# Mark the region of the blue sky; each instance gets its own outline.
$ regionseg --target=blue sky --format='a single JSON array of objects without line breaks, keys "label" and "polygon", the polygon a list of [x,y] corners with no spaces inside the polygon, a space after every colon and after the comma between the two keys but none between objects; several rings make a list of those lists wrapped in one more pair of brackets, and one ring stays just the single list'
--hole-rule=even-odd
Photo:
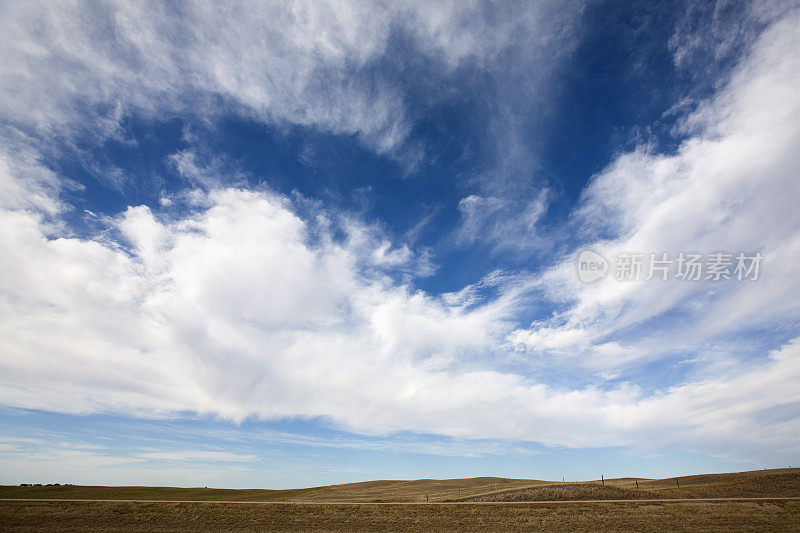
[{"label": "blue sky", "polygon": [[[800,8],[796,2],[709,2],[339,3],[4,3],[0,25],[0,317],[0,481],[161,484],[278,488],[383,478],[499,476],[581,480],[614,475],[660,476],[792,465],[800,450],[800,308],[797,304],[800,227],[797,145],[800,140]],[[668,279],[621,281],[612,274],[590,284],[579,279],[575,258],[587,248],[612,262],[625,254],[741,254],[762,257],[758,279],[680,280],[672,264]]]}]

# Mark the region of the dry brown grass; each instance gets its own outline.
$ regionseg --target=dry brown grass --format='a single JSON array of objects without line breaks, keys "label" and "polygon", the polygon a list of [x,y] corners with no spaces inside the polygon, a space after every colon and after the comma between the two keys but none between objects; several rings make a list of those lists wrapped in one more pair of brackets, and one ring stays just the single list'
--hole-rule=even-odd
[{"label": "dry brown grass", "polygon": [[290,490],[178,488],[164,487],[101,487],[79,486],[39,487],[0,487],[0,498],[109,499],[231,501],[298,501],[321,502],[425,502],[427,497],[429,502],[452,501],[518,501],[604,499],[681,498],[745,497],[800,497],[800,469],[779,469],[726,474],[713,474],[678,478],[679,488],[673,478],[654,480],[627,478],[605,480],[605,485],[598,481],[568,483],[487,477],[466,479],[397,481],[387,480]]},{"label": "dry brown grass", "polygon": [[543,501],[632,499],[723,498],[800,497],[800,472],[796,470],[781,469],[727,474],[715,474],[681,477],[656,480],[647,480],[639,478],[626,478],[607,480],[603,483],[599,482],[557,483],[521,489],[498,491],[466,498],[461,498],[457,501]]},{"label": "dry brown grass", "polygon": [[112,487],[102,486],[64,486],[20,487],[0,486],[0,498],[73,499],[113,499],[160,500],[184,501],[189,500],[212,501],[218,500],[225,501],[281,501],[293,498],[300,498],[314,489],[280,490],[248,489],[241,490],[227,489],[167,487],[125,486]]},{"label": "dry brown grass", "polygon": [[302,501],[325,502],[425,502],[427,497],[430,502],[452,500],[502,490],[547,485],[551,482],[486,477],[465,479],[439,480],[426,479],[409,481],[384,480],[317,487],[304,489],[278,490],[247,489],[243,490],[163,487],[111,487],[89,486],[15,487],[0,486],[0,498],[110,499],[232,501]]},{"label": "dry brown grass", "polygon": [[[670,478],[655,480],[639,480],[639,489],[656,493],[665,498],[704,498],[727,497],[800,497],[800,469],[771,469],[736,473],[712,474],[680,477]],[[631,489],[636,485],[633,480],[607,480],[605,484]]]},{"label": "dry brown grass", "polygon": [[501,491],[460,499],[456,501],[479,502],[508,502],[553,501],[598,500],[628,500],[660,498],[659,493],[642,490],[632,490],[599,483],[562,483],[528,488]]},{"label": "dry brown grass", "polygon": [[627,503],[619,504],[514,504],[498,506],[474,505],[353,505],[166,503],[92,502],[0,502],[0,531],[170,531],[181,530],[204,531],[542,531],[695,531],[800,531],[800,502],[685,504],[674,503],[652,504]]},{"label": "dry brown grass", "polygon": [[546,481],[511,479],[490,477],[440,480],[427,479],[408,481],[389,480],[329,486],[316,489],[295,499],[299,501],[352,502],[424,502],[427,494],[428,502],[445,501],[477,495],[495,491],[545,485],[551,483]]}]

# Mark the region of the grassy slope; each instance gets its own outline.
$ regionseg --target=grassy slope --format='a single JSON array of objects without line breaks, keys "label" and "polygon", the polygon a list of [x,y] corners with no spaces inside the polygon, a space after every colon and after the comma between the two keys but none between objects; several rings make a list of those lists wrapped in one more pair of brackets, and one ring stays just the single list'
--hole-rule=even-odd
[{"label": "grassy slope", "polygon": [[627,499],[674,498],[768,497],[800,497],[800,469],[777,469],[724,474],[712,474],[681,477],[655,480],[636,478],[626,478],[606,480],[602,483],[598,481],[573,483],[558,483],[531,488],[499,491],[467,498],[460,498],[459,501],[515,501]]},{"label": "grassy slope", "polygon": [[444,501],[501,490],[543,485],[549,482],[484,477],[479,478],[444,480],[431,480],[427,479],[410,481],[384,480],[300,489],[280,490],[246,489],[242,490],[220,489],[156,487],[103,487],[85,486],[25,487],[0,486],[0,498],[111,499],[189,500],[266,501],[361,502],[425,502],[427,494],[429,501]]},{"label": "grassy slope", "polygon": [[597,500],[628,500],[660,498],[659,493],[641,490],[631,490],[598,483],[559,483],[552,485],[500,491],[459,499],[456,501],[479,502],[511,502],[544,501]]},{"label": "grassy slope", "polygon": [[42,487],[0,487],[0,498],[121,499],[275,501],[352,502],[425,502],[427,494],[429,501],[515,501],[548,500],[737,497],[800,496],[800,469],[779,469],[726,474],[713,474],[678,478],[679,488],[674,478],[651,480],[628,478],[606,480],[604,485],[597,482],[564,483],[484,477],[480,478],[445,480],[376,481],[291,490],[177,488],[163,487],[100,487],[78,486]]}]

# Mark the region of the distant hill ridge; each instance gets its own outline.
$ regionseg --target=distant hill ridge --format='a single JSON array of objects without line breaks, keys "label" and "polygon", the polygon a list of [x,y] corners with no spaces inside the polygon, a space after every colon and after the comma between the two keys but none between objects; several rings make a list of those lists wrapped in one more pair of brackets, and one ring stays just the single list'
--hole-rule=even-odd
[{"label": "distant hill ridge", "polygon": [[116,487],[67,485],[55,486],[0,486],[0,498],[102,499],[232,501],[383,502],[424,502],[555,501],[621,499],[745,497],[800,497],[800,469],[774,469],[733,473],[697,475],[659,479],[635,478],[631,477],[577,482],[566,482],[490,477],[459,479],[379,480],[290,490],[157,487]]}]

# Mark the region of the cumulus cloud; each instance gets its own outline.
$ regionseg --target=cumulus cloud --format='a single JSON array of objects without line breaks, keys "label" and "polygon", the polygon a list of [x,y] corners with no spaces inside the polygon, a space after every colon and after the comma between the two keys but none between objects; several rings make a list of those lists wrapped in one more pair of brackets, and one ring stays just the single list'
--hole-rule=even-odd
[{"label": "cumulus cloud", "polygon": [[[72,413],[115,408],[162,412],[193,410],[239,419],[249,415],[290,416],[306,413],[330,416],[329,395],[365,382],[391,395],[413,394],[413,381],[418,365],[442,368],[492,345],[514,303],[501,299],[465,310],[396,282],[396,269],[426,274],[428,263],[403,246],[393,251],[372,230],[343,219],[345,237],[337,242],[323,212],[308,220],[299,217],[289,199],[266,192],[220,189],[191,196],[199,202],[187,216],[161,220],[146,206],[130,207],[116,218],[101,240],[47,236],[42,215],[32,210],[4,210],[3,221],[5,308],[3,330],[9,334],[5,364],[6,404],[59,410],[60,395],[69,395]],[[394,370],[409,374],[395,392],[390,375]],[[81,382],[96,382],[104,392],[74,389]],[[66,376],[58,366],[68,362],[71,369]],[[53,333],[46,338],[37,334],[41,327]]]},{"label": "cumulus cloud", "polygon": [[[395,89],[356,75],[385,50],[392,30],[410,20],[422,48],[451,68],[465,60],[490,62],[503,46],[509,19],[477,36],[455,3],[380,9],[369,17],[351,5],[303,4],[250,11],[247,4],[105,4],[94,10],[80,4],[56,4],[46,11],[33,4],[4,4],[2,71],[0,112],[7,120],[0,174],[0,404],[68,413],[110,412],[167,417],[189,412],[229,418],[323,417],[355,432],[384,433],[400,430],[472,438],[518,439],[558,446],[632,446],[645,449],[659,443],[741,458],[760,453],[782,458],[796,452],[798,341],[790,339],[775,351],[758,346],[748,365],[713,374],[701,367],[686,382],[653,388],[624,377],[626,365],[681,350],[695,357],[721,334],[797,320],[795,266],[800,258],[797,169],[800,128],[798,14],[795,10],[775,21],[755,40],[728,83],[681,122],[687,138],[675,154],[660,154],[645,146],[620,156],[591,182],[573,219],[586,242],[610,257],[618,251],[761,251],[766,258],[763,278],[751,284],[577,282],[571,260],[560,262],[539,276],[491,274],[480,282],[441,296],[416,289],[415,280],[434,269],[430,257],[362,222],[267,190],[245,190],[220,177],[229,170],[184,151],[171,159],[193,188],[163,201],[160,210],[140,204],[98,219],[104,230],[78,237],[69,228],[62,192],[76,186],[43,165],[33,137],[118,136],[121,117],[129,111],[151,116],[182,110],[188,94],[196,105],[218,97],[263,121],[297,124],[357,136],[377,152],[392,151],[404,142],[411,122]],[[489,193],[462,199],[466,240],[488,226],[498,235],[532,229],[546,210],[546,192],[523,209],[520,225],[494,217],[502,208]],[[558,387],[519,368],[550,356],[588,367],[603,380]],[[534,296],[559,306],[554,316],[522,328],[517,319]],[[642,328],[660,318],[661,327]]]},{"label": "cumulus cloud", "polygon": [[[500,284],[500,295],[483,302],[467,293],[438,298],[394,281],[389,272],[378,270],[363,241],[355,246],[312,227],[318,220],[299,217],[290,199],[266,192],[223,189],[201,194],[204,201],[183,217],[162,217],[144,206],[130,207],[113,220],[117,241],[45,236],[41,215],[31,210],[3,210],[2,239],[4,272],[0,400],[5,405],[73,413],[112,411],[136,415],[169,416],[188,411],[240,420],[246,417],[321,416],[358,432],[377,433],[406,430],[472,438],[503,438],[571,446],[638,444],[637,432],[669,430],[673,434],[703,435],[709,448],[719,443],[720,432],[673,417],[665,426],[665,413],[706,409],[711,417],[725,401],[734,401],[744,381],[757,388],[776,377],[787,387],[770,386],[770,399],[751,404],[745,397],[737,401],[737,417],[754,416],[766,403],[794,401],[788,387],[797,372],[796,343],[775,354],[761,373],[707,384],[690,384],[650,396],[628,383],[606,388],[557,389],[515,373],[498,370],[496,360],[528,288],[490,278],[484,284]],[[375,239],[371,245],[379,250],[384,242]]]}]

